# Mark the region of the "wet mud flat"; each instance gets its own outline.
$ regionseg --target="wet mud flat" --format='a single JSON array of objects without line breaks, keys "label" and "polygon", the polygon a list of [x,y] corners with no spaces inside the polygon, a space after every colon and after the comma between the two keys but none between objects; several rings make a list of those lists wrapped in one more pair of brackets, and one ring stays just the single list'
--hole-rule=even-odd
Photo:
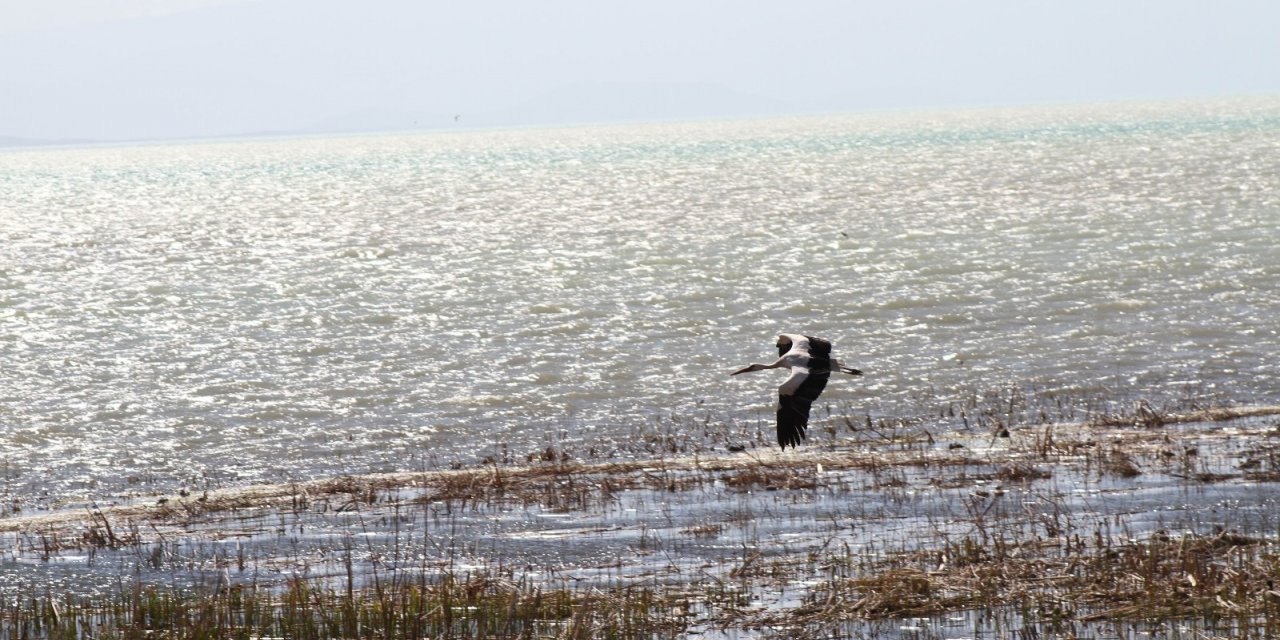
[{"label": "wet mud flat", "polygon": [[551,446],[526,464],[491,464],[431,472],[340,477],[316,482],[221,489],[10,517],[1,521],[0,637],[127,636],[159,631],[182,637],[183,620],[215,635],[410,637],[594,637],[1103,638],[1275,637],[1280,625],[1280,408],[1264,407],[1159,414],[1140,406],[1131,413],[1075,422],[934,432],[906,422],[845,420],[845,428],[812,436],[807,446],[783,453],[764,447],[628,460],[579,460]]}]

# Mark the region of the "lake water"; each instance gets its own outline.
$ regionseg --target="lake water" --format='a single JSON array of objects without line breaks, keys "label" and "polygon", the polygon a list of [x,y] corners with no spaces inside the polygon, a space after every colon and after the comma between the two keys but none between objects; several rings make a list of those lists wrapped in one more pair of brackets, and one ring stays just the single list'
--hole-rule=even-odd
[{"label": "lake water", "polygon": [[[211,483],[243,483],[471,463],[504,449],[521,456],[550,442],[622,452],[635,432],[662,424],[769,430],[780,373],[729,378],[736,366],[769,358],[778,331],[827,336],[864,377],[833,380],[823,398],[840,413],[887,415],[989,388],[1024,387],[1070,399],[1169,402],[1193,393],[1245,404],[1280,402],[1280,99],[894,114],[0,152],[0,450],[6,499],[26,507]],[[815,428],[807,446],[822,446],[827,435]]]}]

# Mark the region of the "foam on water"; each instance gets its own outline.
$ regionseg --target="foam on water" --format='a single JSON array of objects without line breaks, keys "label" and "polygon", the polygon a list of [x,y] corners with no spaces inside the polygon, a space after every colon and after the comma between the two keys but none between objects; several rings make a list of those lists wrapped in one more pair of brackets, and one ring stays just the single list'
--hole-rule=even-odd
[{"label": "foam on water", "polygon": [[1193,384],[1244,402],[1279,402],[1280,308],[1280,102],[1259,101],[894,115],[7,152],[0,156],[0,434],[10,494],[42,502],[205,481],[249,482],[470,461],[499,442],[529,449],[564,431],[570,439],[624,439],[635,427],[671,416],[749,422],[770,416],[775,378],[730,379],[734,366],[768,357],[774,333],[786,330],[826,336],[868,377],[831,384],[825,399],[860,413],[958,389],[1026,383],[1067,393],[1161,398]]}]

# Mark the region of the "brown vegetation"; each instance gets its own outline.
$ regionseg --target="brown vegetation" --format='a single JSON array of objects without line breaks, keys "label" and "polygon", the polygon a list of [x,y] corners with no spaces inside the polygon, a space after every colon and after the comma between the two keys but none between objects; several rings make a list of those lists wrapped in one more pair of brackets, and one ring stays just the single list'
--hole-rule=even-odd
[{"label": "brown vegetation", "polygon": [[[0,613],[0,636],[53,637],[93,627],[93,637],[441,637],[678,637],[694,629],[764,629],[780,635],[863,635],[863,621],[938,616],[980,609],[1047,632],[1090,621],[1199,621],[1262,637],[1280,634],[1280,546],[1271,529],[1151,529],[1130,520],[1135,511],[1101,509],[1127,492],[1156,487],[1232,489],[1233,483],[1273,483],[1280,473],[1276,425],[1259,420],[1280,410],[1215,409],[1197,415],[1160,410],[1158,425],[1135,414],[1091,419],[1084,423],[1018,423],[1013,400],[991,401],[992,411],[970,402],[960,412],[980,429],[938,440],[925,421],[840,419],[852,435],[840,446],[810,445],[796,453],[755,450],[726,455],[697,454],[635,460],[578,460],[550,448],[525,465],[490,463],[467,469],[341,477],[313,482],[223,489],[76,512],[14,516],[0,520],[18,555],[48,560],[73,550],[134,555],[148,567],[172,566],[183,538],[264,535],[261,523],[238,535],[228,523],[273,521],[299,530],[341,517],[366,532],[379,526],[387,545],[417,546],[412,554],[355,543],[348,528],[326,570],[279,581],[221,582],[189,592],[138,584],[111,595],[79,598],[51,595],[10,601]],[[713,519],[680,520],[677,514],[650,514],[639,530],[563,527],[546,531],[566,546],[617,535],[613,564],[582,567],[608,577],[582,583],[555,577],[572,567],[517,567],[485,559],[475,539],[458,538],[458,516],[479,517],[511,509],[576,518],[630,504],[658,506],[713,498],[738,507]],[[261,560],[241,550],[239,557],[214,556],[212,564],[244,572]],[[759,531],[793,511],[801,514],[787,538]],[[737,549],[726,557],[681,556],[687,545]],[[399,533],[401,521],[436,523],[416,534]],[[830,515],[807,508],[809,504],[848,505]],[[1008,438],[990,435],[996,419]],[[870,497],[882,506],[863,508]]]}]

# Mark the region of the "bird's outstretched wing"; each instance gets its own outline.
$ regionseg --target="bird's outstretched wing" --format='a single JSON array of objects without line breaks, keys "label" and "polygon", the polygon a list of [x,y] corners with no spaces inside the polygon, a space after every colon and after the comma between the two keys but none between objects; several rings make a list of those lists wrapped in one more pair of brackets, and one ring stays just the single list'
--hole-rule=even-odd
[{"label": "bird's outstretched wing", "polygon": [[798,381],[798,385],[793,394],[779,393],[780,404],[777,414],[777,435],[779,444],[784,450],[788,445],[795,447],[805,438],[811,406],[825,388],[830,375],[829,371],[806,370],[803,377],[798,376],[798,371],[793,370],[793,374],[783,386],[783,391],[787,391],[787,385]]},{"label": "bird's outstretched wing", "polygon": [[780,396],[780,405],[777,412],[777,436],[780,447],[784,450],[789,446],[796,447],[805,438],[808,419],[811,403],[799,400],[794,396]]},{"label": "bird's outstretched wing", "polygon": [[824,339],[811,336],[804,336],[809,342],[809,354],[814,357],[823,358],[830,358],[833,344],[829,341]]}]

